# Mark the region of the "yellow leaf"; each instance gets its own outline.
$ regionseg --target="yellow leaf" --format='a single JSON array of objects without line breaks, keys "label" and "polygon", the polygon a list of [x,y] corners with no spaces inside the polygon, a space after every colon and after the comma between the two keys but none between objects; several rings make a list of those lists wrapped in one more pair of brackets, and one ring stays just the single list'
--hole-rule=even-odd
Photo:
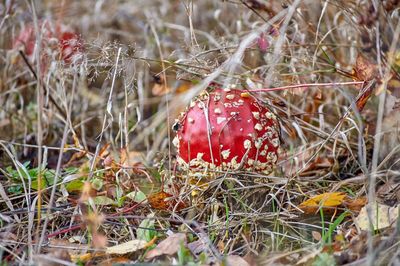
[{"label": "yellow leaf", "polygon": [[84,253],[86,254],[76,255],[72,255],[71,253],[70,257],[71,255],[71,260],[74,262],[86,262],[90,260],[94,257],[93,254],[94,253]]},{"label": "yellow leaf", "polygon": [[316,212],[320,208],[327,208],[337,207],[341,205],[345,200],[346,196],[346,194],[342,192],[334,192],[332,193],[325,193],[318,195],[315,196],[303,202],[299,205],[299,208],[303,210],[304,212],[308,214]]},{"label": "yellow leaf", "polygon": [[147,242],[143,240],[135,239],[121,244],[106,248],[106,254],[121,255],[123,255],[129,253],[134,252],[141,249],[145,248],[147,246]]}]

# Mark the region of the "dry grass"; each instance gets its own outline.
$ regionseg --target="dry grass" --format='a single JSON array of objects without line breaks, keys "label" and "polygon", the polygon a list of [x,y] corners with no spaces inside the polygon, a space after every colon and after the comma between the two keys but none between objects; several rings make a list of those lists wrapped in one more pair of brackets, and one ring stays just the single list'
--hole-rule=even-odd
[{"label": "dry grass", "polygon": [[[257,264],[293,264],[332,263],[343,264],[355,261],[361,264],[397,264],[398,244],[397,227],[374,236],[363,233],[353,225],[354,212],[332,231],[342,237],[343,248],[334,252],[321,243],[315,233],[325,232],[338,216],[330,214],[304,215],[297,205],[305,199],[326,192],[342,191],[354,198],[367,196],[370,203],[376,199],[394,205],[398,203],[399,151],[398,127],[399,77],[398,40],[400,31],[399,8],[394,1],[287,1],[150,1],[43,1],[34,5],[29,1],[6,1],[0,4],[0,176],[0,256],[5,264],[49,263],[54,260],[67,264],[71,254],[100,254],[106,243],[110,246],[136,238],[141,228],[162,239],[172,232],[186,232],[190,242],[200,240],[202,254],[179,255],[178,263],[193,263],[221,261],[227,255],[239,255]],[[225,86],[232,84],[252,90],[255,96],[274,110],[282,126],[282,153],[274,174],[265,176],[258,173],[218,172],[188,173],[176,167],[171,128],[175,119],[193,97],[199,94],[212,80]],[[38,26],[46,18],[52,26],[62,23],[80,32],[85,48],[78,61],[66,64],[51,53],[46,71],[41,70],[39,60],[31,61],[31,70],[18,51],[12,48],[12,42],[27,22]],[[169,210],[159,210],[146,201],[123,200],[123,196],[133,191],[141,191],[148,195],[166,190],[174,199]],[[373,78],[356,66],[358,54],[369,60],[368,71],[375,66]],[[358,109],[360,94],[369,86],[374,90],[363,111]],[[260,89],[316,83],[324,85],[264,92]],[[105,205],[92,201],[97,196],[108,196],[117,205]],[[364,86],[338,84],[362,77],[367,76]],[[144,250],[123,257],[132,261],[143,261]],[[79,192],[68,189],[68,183],[82,179]],[[107,256],[91,256],[90,262],[107,261]],[[89,180],[98,190],[81,185]],[[162,262],[171,263],[173,257],[163,257]],[[165,94],[154,93],[156,89],[169,92]],[[36,177],[43,189],[38,192]]]}]

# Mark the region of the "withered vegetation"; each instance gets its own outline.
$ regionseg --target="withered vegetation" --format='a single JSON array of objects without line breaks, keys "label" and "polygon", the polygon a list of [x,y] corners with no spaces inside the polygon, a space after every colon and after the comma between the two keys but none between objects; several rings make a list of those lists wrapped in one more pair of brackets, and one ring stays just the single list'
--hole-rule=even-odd
[{"label": "withered vegetation", "polygon": [[[132,263],[141,262],[187,265],[288,265],[399,264],[398,205],[399,201],[400,153],[399,127],[400,123],[400,0],[369,1],[311,0],[263,1],[259,0],[195,1],[190,0],[104,1],[10,1],[0,2],[0,257],[4,265],[29,264],[55,265]],[[254,171],[216,171],[212,169],[189,171],[179,166],[173,144],[175,120],[191,101],[212,83],[224,88],[233,85],[250,93],[275,114],[281,126],[279,159],[273,172],[267,175]],[[65,56],[66,43],[59,42],[63,31],[78,33],[79,48],[73,48],[74,56]],[[27,28],[31,29],[30,35],[20,36]]]}]

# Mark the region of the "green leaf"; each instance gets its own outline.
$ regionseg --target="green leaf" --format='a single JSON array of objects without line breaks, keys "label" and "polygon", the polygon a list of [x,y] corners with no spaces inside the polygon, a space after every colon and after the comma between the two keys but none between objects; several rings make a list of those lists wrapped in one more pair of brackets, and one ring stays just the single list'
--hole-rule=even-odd
[{"label": "green leaf", "polygon": [[148,242],[154,238],[156,231],[154,230],[155,228],[154,223],[155,223],[154,219],[144,219],[139,225],[138,229],[137,230],[137,239],[144,240]]},{"label": "green leaf", "polygon": [[144,201],[145,199],[146,201],[146,195],[141,191],[134,191],[132,192],[131,192],[124,196],[124,198],[128,198],[134,201],[135,202],[139,203]]},{"label": "green leaf", "polygon": [[16,184],[18,185],[13,185],[8,188],[7,191],[12,194],[14,195],[18,195],[22,194],[23,190],[23,188],[21,184]]},{"label": "green leaf", "polygon": [[332,236],[334,232],[334,231],[342,222],[346,216],[348,216],[349,213],[347,212],[345,212],[340,215],[340,216],[336,218],[334,222],[331,224],[330,225],[328,229],[328,232],[323,235],[322,239],[322,243],[326,243],[331,244],[332,242]]},{"label": "green leaf", "polygon": [[65,187],[69,193],[70,192],[81,191],[83,187],[84,183],[85,182],[81,179],[76,179],[69,182],[65,185]]},{"label": "green leaf", "polygon": [[337,265],[335,260],[333,256],[333,255],[326,253],[320,253],[316,258],[312,264],[310,265],[315,266],[332,266]]},{"label": "green leaf", "polygon": [[105,196],[96,196],[93,200],[94,204],[97,205],[104,206],[113,205],[117,204],[112,199]]},{"label": "green leaf", "polygon": [[103,186],[103,180],[99,178],[94,178],[91,182],[92,186],[95,190],[100,191]]}]

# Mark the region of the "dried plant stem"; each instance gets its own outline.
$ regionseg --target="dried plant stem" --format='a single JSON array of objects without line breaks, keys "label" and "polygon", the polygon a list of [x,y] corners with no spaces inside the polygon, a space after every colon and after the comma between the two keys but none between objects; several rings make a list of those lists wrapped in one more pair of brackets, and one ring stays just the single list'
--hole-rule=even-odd
[{"label": "dried plant stem", "polygon": [[364,81],[353,81],[355,82],[351,82],[325,83],[314,83],[302,84],[285,86],[273,88],[272,88],[252,89],[248,91],[253,92],[262,92],[279,91],[286,90],[290,89],[303,88],[307,89],[311,87],[328,87],[345,86],[358,85],[362,85],[366,82]]},{"label": "dried plant stem", "polygon": [[37,249],[37,253],[40,253],[40,251],[45,235],[51,211],[54,203],[56,190],[61,169],[64,151],[63,147],[65,147],[67,139],[68,133],[68,125],[66,122],[64,129],[64,131],[60,148],[58,160],[55,174],[54,179],[54,183],[51,192],[50,200],[48,204],[47,211],[42,231]]}]

